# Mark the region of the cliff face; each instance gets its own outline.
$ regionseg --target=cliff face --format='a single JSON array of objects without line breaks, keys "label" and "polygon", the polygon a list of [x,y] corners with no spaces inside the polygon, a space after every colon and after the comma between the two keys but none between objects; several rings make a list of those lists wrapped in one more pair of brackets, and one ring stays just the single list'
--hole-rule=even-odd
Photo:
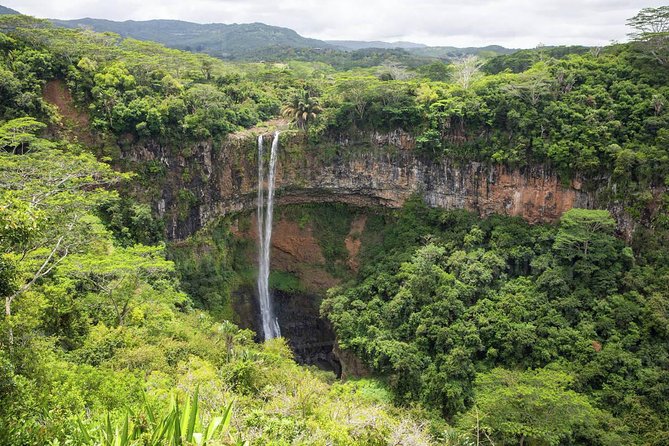
[{"label": "cliff face", "polygon": [[[532,223],[554,221],[572,207],[594,207],[594,194],[583,191],[579,181],[574,181],[568,186],[561,185],[556,175],[542,165],[518,169],[472,163],[461,165],[448,161],[436,162],[422,159],[412,150],[413,142],[408,135],[396,132],[388,135],[373,134],[354,142],[344,139],[329,146],[304,148],[288,140],[280,150],[277,172],[277,204],[290,204],[312,202],[342,202],[359,206],[376,206],[399,207],[412,195],[420,194],[429,205],[449,209],[467,209],[485,215],[496,213],[522,217]],[[237,138],[233,137],[220,147],[215,147],[210,143],[202,143],[192,148],[190,156],[168,154],[166,149],[157,145],[138,146],[125,154],[131,161],[162,163],[166,172],[157,203],[157,212],[166,218],[168,235],[172,239],[184,238],[217,217],[254,207],[257,185],[257,162],[254,135]],[[191,200],[186,210],[179,198],[187,190]]]},{"label": "cliff face", "polygon": [[[279,205],[315,202],[341,202],[360,207],[372,206],[401,207],[412,195],[419,194],[431,206],[453,209],[467,209],[485,215],[495,213],[522,217],[533,223],[554,221],[572,207],[595,207],[595,194],[584,191],[579,180],[563,186],[555,175],[543,165],[516,169],[472,163],[460,165],[449,161],[435,162],[417,156],[412,138],[405,134],[396,132],[389,135],[375,134],[308,147],[288,138],[281,142],[277,172],[277,201]],[[257,192],[257,157],[256,136],[250,133],[243,137],[232,137],[220,147],[204,142],[176,154],[158,144],[138,146],[124,152],[131,163],[161,166],[163,172],[149,188],[158,213],[166,219],[168,236],[172,239],[185,238],[218,217],[244,210],[252,211],[237,217],[232,229],[235,236],[255,241],[257,237],[254,211]],[[297,277],[304,291],[292,293],[274,290],[277,312],[282,331],[300,362],[317,365],[344,375],[364,375],[369,372],[355,356],[336,347],[335,336],[327,322],[320,318],[319,299],[327,289],[340,281],[327,271],[324,255],[316,235],[309,225],[293,219],[278,208],[276,214],[272,244],[272,269]],[[350,228],[341,240],[348,254],[345,264],[352,276],[356,272],[363,231],[366,225],[366,213],[361,213],[351,217]],[[253,288],[236,291],[235,308],[243,327],[258,329],[256,301]]]}]

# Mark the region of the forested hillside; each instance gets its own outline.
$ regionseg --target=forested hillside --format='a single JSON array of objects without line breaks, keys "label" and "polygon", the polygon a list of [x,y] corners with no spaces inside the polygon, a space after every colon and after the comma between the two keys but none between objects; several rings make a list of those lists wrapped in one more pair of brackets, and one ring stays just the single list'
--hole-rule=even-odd
[{"label": "forested hillside", "polygon": [[[646,10],[629,22],[637,32],[631,42],[602,48],[562,47],[525,50],[506,55],[470,56],[448,63],[399,50],[319,51],[317,61],[291,49],[274,62],[231,62],[106,33],[54,27],[50,22],[17,15],[0,16],[0,291],[6,307],[0,330],[0,444],[100,444],[511,445],[660,445],[669,444],[669,128],[669,29],[647,28],[648,22],[669,15],[666,7]],[[284,338],[258,343],[255,334],[232,323],[243,319],[229,302],[255,283],[255,268],[244,254],[243,234],[252,225],[254,208],[241,205],[187,240],[172,240],[157,197],[174,199],[181,218],[201,211],[197,188],[210,181],[196,151],[205,145],[219,152],[234,143],[247,152],[231,160],[234,183],[248,181],[239,165],[257,162],[256,137],[279,128],[283,133],[281,157],[325,163],[374,151],[387,155],[402,149],[429,165],[541,166],[563,183],[593,194],[591,209],[571,209],[554,223],[531,225],[519,218],[431,208],[416,197],[399,209],[357,208],[322,204],[323,194],[284,212],[296,220],[295,229],[308,228],[337,286],[320,289],[322,316],[332,324],[341,361],[355,364],[360,376],[339,380],[334,373],[296,364]],[[274,275],[273,288],[287,294],[305,291],[299,277]],[[399,134],[407,143],[372,148],[364,137]],[[350,229],[354,214],[367,221],[357,232]],[[345,260],[357,248],[354,265]],[[152,150],[160,154],[150,159],[141,157]]]},{"label": "forested hillside", "polygon": [[[103,155],[114,152],[115,136],[170,138],[174,142],[218,136],[278,114],[281,98],[275,93],[283,79],[279,68],[273,83],[243,81],[244,68],[231,67],[216,61],[140,42],[87,32],[58,30],[22,16],[2,20],[2,98],[0,140],[3,148],[0,163],[2,273],[0,283],[6,311],[2,322],[0,444],[170,444],[182,437],[190,443],[243,444],[291,441],[304,444],[367,444],[401,440],[426,444],[433,443],[417,410],[414,415],[392,406],[387,390],[373,382],[334,383],[334,376],[297,366],[282,339],[257,346],[251,333],[193,308],[190,298],[181,291],[173,262],[166,260],[160,227],[146,204],[119,197],[113,186],[137,182],[137,175],[116,173],[104,161],[120,161]],[[66,79],[81,111],[90,116],[90,129],[80,129],[72,116],[60,116],[42,94],[47,79]],[[93,147],[76,142],[87,133]],[[96,147],[102,161],[97,161],[91,150]]]},{"label": "forested hillside", "polygon": [[478,48],[430,47],[409,42],[325,41],[303,37],[291,29],[257,23],[243,24],[202,24],[173,20],[128,21],[120,22],[98,19],[87,18],[74,20],[52,20],[56,25],[71,28],[85,28],[100,32],[112,32],[124,37],[157,42],[172,48],[211,55],[218,58],[230,60],[280,61],[291,58],[308,61],[324,61],[338,68],[348,68],[360,66],[373,66],[378,64],[364,65],[365,54],[372,53],[381,59],[398,58],[407,63],[412,60],[424,63],[435,60],[452,60],[468,55],[494,55],[510,53],[516,51],[497,46]]},{"label": "forested hillside", "polygon": [[133,21],[119,22],[95,19],[82,19],[78,20],[55,20],[56,25],[72,28],[84,27],[100,32],[113,32],[122,36],[157,42],[173,48],[196,52],[227,59],[241,59],[252,57],[260,50],[282,50],[288,48],[302,48],[335,49],[335,47],[323,41],[302,37],[293,30],[259,23],[245,24],[200,24],[173,20]]},{"label": "forested hillside", "polygon": [[351,349],[376,372],[386,377],[398,403],[419,402],[438,411],[465,432],[482,425],[495,444],[512,444],[524,441],[539,444],[664,444],[667,439],[667,366],[669,339],[666,301],[669,266],[665,243],[638,246],[636,252],[614,236],[615,223],[607,211],[570,210],[556,226],[530,226],[519,220],[497,217],[481,220],[467,213],[436,211],[415,203],[405,208],[396,220],[377,220],[381,243],[369,248],[366,265],[355,285],[332,289],[321,309],[333,323],[342,348]]}]

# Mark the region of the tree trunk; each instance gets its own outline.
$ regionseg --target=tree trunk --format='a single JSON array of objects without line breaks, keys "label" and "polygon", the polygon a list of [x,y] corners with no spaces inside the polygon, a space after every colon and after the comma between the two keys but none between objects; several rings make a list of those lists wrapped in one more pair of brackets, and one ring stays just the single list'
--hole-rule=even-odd
[{"label": "tree trunk", "polygon": [[13,330],[11,324],[11,307],[12,297],[8,295],[5,299],[5,309],[6,319],[8,323],[9,328],[8,333],[8,340],[10,348],[13,344],[14,339],[13,336]]}]

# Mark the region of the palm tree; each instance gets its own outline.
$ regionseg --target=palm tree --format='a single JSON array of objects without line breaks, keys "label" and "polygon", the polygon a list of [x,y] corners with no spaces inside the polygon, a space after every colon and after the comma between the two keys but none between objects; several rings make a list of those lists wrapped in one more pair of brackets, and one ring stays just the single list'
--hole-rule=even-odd
[{"label": "palm tree", "polygon": [[281,112],[283,116],[296,123],[297,127],[306,132],[308,129],[309,123],[313,121],[322,110],[317,97],[311,96],[308,90],[305,89],[295,94],[289,103],[284,106]]}]

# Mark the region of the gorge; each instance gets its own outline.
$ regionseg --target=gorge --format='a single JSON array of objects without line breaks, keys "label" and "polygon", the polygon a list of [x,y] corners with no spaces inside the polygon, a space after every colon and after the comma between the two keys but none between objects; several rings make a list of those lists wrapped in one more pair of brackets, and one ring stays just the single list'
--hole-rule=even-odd
[{"label": "gorge", "polygon": [[[278,334],[278,322],[287,329],[284,333],[300,362],[319,365],[329,370],[358,368],[347,356],[333,355],[334,333],[320,316],[318,306],[327,288],[342,282],[328,270],[321,245],[322,236],[314,236],[312,228],[281,212],[287,207],[315,203],[337,203],[349,206],[344,212],[373,215],[383,209],[400,209],[411,197],[420,197],[427,205],[438,208],[470,210],[482,216],[497,214],[520,217],[533,224],[555,222],[570,208],[609,208],[617,220],[619,233],[628,238],[638,221],[631,220],[622,203],[610,199],[608,191],[615,186],[607,176],[562,180],[550,165],[536,163],[517,168],[493,163],[458,161],[446,158],[435,160],[417,151],[415,137],[400,129],[392,131],[353,131],[335,134],[312,145],[305,141],[303,135],[288,128],[287,121],[275,120],[265,127],[231,134],[223,142],[202,141],[180,149],[154,141],[126,145],[121,153],[121,162],[131,171],[149,172],[149,187],[137,192],[143,201],[153,203],[155,213],[164,219],[167,238],[177,243],[226,218],[235,227],[256,224],[256,232],[234,229],[235,236],[258,245],[258,252],[247,254],[260,260],[257,285],[260,301],[256,305],[255,292],[248,288],[233,291],[236,322],[263,334],[264,339]],[[286,274],[297,279],[303,290],[273,290],[277,301],[277,316],[272,316],[270,298],[270,270],[264,266],[270,255],[277,260],[276,274]],[[272,150],[266,167],[263,143],[273,136],[272,146],[281,142],[283,156],[276,158],[274,178],[264,178],[263,170],[272,173]],[[274,190],[280,216],[276,225],[269,224],[269,189]],[[349,253],[341,262],[354,264],[360,260]],[[361,243],[357,236],[348,240],[340,237],[339,244]],[[355,269],[345,268],[344,280],[355,276]],[[65,102],[54,102],[66,113],[72,113]],[[262,202],[267,199],[267,212]]]},{"label": "gorge", "polygon": [[[600,198],[607,185],[607,179],[573,179],[565,184],[548,166],[538,164],[517,168],[473,162],[463,163],[448,160],[430,161],[416,152],[413,138],[400,130],[388,133],[354,133],[337,137],[318,146],[308,146],[295,131],[284,131],[278,138],[271,128],[255,134],[250,132],[232,136],[219,146],[208,142],[196,144],[186,157],[169,148],[155,144],[129,147],[125,152],[126,159],[140,170],[146,163],[158,163],[171,174],[156,178],[151,200],[158,205],[156,210],[165,220],[167,233],[176,243],[223,219],[230,222],[235,237],[259,244],[258,258],[263,259],[271,253],[273,274],[284,274],[297,279],[300,290],[274,290],[278,320],[299,361],[337,371],[360,368],[349,356],[333,355],[335,339],[330,326],[320,317],[318,306],[328,288],[356,275],[354,267],[346,266],[341,277],[333,276],[322,246],[323,234],[316,234],[312,225],[291,214],[292,207],[326,203],[344,205],[338,211],[361,217],[351,217],[337,242],[341,246],[357,243],[360,251],[361,236],[365,229],[364,222],[356,233],[355,222],[386,209],[398,209],[413,197],[419,197],[430,206],[446,209],[465,209],[485,216],[496,214],[521,217],[532,224],[556,222],[570,208],[595,208],[610,205]],[[281,139],[282,153],[276,164],[276,201],[278,212],[271,240],[267,236],[267,216],[256,197],[263,198],[263,153],[254,148],[273,134],[273,145]],[[252,290],[244,288],[233,293],[238,324],[261,333],[273,333],[261,296],[260,306],[255,305]],[[186,210],[176,191],[188,190],[193,198]],[[355,252],[351,250],[337,262],[348,265],[358,262]],[[270,271],[260,263],[258,288],[263,290],[260,277],[269,277]],[[617,212],[621,232],[629,230],[623,213]],[[614,202],[610,209],[619,209]]]},{"label": "gorge", "polygon": [[[662,35],[643,35],[601,48],[561,45],[442,61],[435,52],[418,57],[399,50],[350,52],[275,50],[271,61],[232,62],[88,29],[64,29],[42,20],[0,11],[0,292],[5,307],[0,331],[0,445],[204,444],[337,446],[430,445],[666,445],[669,438],[669,128],[669,71],[651,43],[665,43]],[[629,21],[636,30],[669,13],[667,8],[647,9]]]}]

